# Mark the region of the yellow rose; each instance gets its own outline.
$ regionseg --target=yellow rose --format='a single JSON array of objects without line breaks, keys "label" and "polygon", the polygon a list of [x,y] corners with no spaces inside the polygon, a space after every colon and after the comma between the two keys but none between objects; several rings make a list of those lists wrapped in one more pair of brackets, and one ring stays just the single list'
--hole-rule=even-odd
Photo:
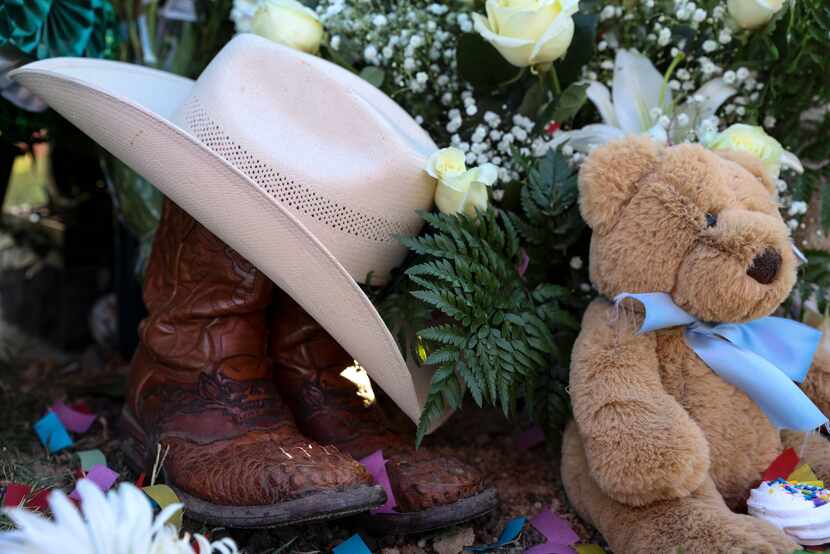
[{"label": "yellow rose", "polygon": [[265,0],[259,6],[250,22],[251,32],[273,41],[308,53],[317,53],[323,36],[323,28],[315,12],[306,7],[296,0]]},{"label": "yellow rose", "polygon": [[761,127],[742,124],[734,124],[724,131],[715,136],[707,145],[711,150],[729,150],[747,152],[759,158],[763,163],[767,171],[772,178],[778,178],[782,166],[789,167],[801,173],[803,168],[798,158],[793,154],[785,150],[779,142],[765,133]]},{"label": "yellow rose", "polygon": [[728,0],[728,7],[730,13],[740,27],[746,29],[753,29],[761,26],[767,23],[783,6],[785,0]]},{"label": "yellow rose", "polygon": [[479,14],[473,14],[476,31],[496,48],[509,63],[521,67],[553,62],[565,54],[573,38],[574,24],[572,17],[578,10],[578,0],[487,0],[486,5],[487,19]]},{"label": "yellow rose", "polygon": [[488,207],[488,194],[487,189],[498,179],[498,168],[492,164],[484,164],[478,167],[467,170],[464,153],[459,148],[443,148],[430,156],[427,166],[427,172],[439,181],[435,194],[435,204],[442,213],[453,214],[461,212],[474,217],[477,209],[483,211]]}]

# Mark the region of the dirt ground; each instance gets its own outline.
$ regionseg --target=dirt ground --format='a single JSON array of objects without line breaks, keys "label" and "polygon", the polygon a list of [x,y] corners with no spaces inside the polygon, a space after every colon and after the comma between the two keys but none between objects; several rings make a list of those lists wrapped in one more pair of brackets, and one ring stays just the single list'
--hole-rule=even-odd
[{"label": "dirt ground", "polygon": [[[103,451],[111,468],[120,473],[121,480],[134,481],[138,477],[126,467],[121,451],[117,420],[124,394],[126,366],[122,361],[101,354],[93,348],[78,356],[54,354],[33,356],[30,344],[25,352],[6,352],[0,371],[0,481],[24,483],[40,487],[60,487],[67,491],[72,489],[79,463],[75,451],[97,448]],[[507,422],[497,411],[486,411],[468,407],[457,414],[437,433],[427,440],[430,447],[460,458],[481,469],[498,491],[501,506],[494,512],[465,525],[418,536],[372,536],[355,521],[347,519],[311,525],[252,531],[206,528],[193,521],[186,521],[186,529],[207,534],[215,539],[229,534],[247,554],[304,553],[325,552],[358,532],[372,551],[387,554],[450,554],[461,552],[464,546],[494,543],[508,519],[518,516],[532,517],[547,507],[567,518],[584,543],[604,544],[596,532],[584,525],[569,509],[558,475],[558,454],[541,445],[529,450],[517,448],[515,438],[523,424]],[[57,455],[49,455],[36,438],[32,426],[52,402],[59,399],[85,402],[99,417],[88,433],[74,436],[75,446]],[[499,552],[518,553],[533,545],[544,542],[542,536],[528,526],[517,542],[503,548]],[[8,520],[0,519],[0,527],[9,525]]]}]

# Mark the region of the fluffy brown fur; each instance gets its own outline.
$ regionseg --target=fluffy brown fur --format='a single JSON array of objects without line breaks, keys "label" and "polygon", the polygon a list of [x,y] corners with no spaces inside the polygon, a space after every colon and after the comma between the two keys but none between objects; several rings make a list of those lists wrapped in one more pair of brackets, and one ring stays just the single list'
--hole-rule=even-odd
[{"label": "fluffy brown fur", "polygon": [[[575,419],[565,432],[562,469],[566,490],[577,511],[600,530],[616,553],[676,552],[679,546],[688,554],[777,552],[791,554],[798,546],[770,524],[736,512],[763,471],[786,446],[796,446],[822,479],[830,479],[830,443],[820,436],[778,432],[751,399],[709,369],[687,345],[679,328],[637,335],[641,319],[637,304],[625,302],[618,311],[605,299],[598,299],[588,308],[573,352],[570,389]],[[773,187],[757,159],[737,154],[718,155],[693,144],[662,148],[645,138],[631,138],[597,149],[586,161],[580,173],[580,204],[584,217],[593,230],[590,260],[591,281],[606,299],[622,292],[667,292],[686,311],[706,321],[741,322],[771,314],[787,296],[795,281],[796,263],[790,246],[789,235],[773,197]],[[821,408],[830,407],[830,363],[815,363],[804,388]],[[771,283],[763,284],[747,273],[757,256],[769,248],[777,251],[782,261]],[[830,360],[830,356],[817,355],[816,361]]]}]

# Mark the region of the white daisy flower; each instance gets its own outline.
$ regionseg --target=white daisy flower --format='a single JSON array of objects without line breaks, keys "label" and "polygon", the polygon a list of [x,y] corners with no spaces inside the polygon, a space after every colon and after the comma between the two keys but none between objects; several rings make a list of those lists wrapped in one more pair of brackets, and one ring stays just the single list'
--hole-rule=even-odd
[{"label": "white daisy flower", "polygon": [[[8,509],[5,513],[18,526],[16,530],[0,533],[0,552],[7,554],[53,554],[57,552],[70,552],[74,554],[210,554],[214,552],[221,554],[237,554],[238,550],[234,542],[228,538],[211,543],[203,536],[185,534],[181,538],[175,526],[165,524],[183,506],[175,504],[165,507],[155,519],[152,508],[146,496],[132,484],[124,483],[106,495],[92,482],[82,479],[77,486],[82,502],[80,511],[59,489],[50,495],[49,503],[53,516],[51,520],[23,508]],[[191,538],[195,543],[195,551],[191,544]]]}]

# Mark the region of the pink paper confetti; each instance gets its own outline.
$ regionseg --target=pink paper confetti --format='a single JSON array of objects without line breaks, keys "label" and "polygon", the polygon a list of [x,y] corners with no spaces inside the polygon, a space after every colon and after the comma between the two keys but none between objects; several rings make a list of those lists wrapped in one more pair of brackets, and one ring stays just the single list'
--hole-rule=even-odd
[{"label": "pink paper confetti", "polygon": [[50,408],[58,417],[66,428],[72,432],[81,433],[87,432],[97,417],[95,414],[87,414],[74,409],[68,406],[62,401],[57,401]]},{"label": "pink paper confetti", "polygon": [[386,493],[387,497],[386,503],[377,508],[370,510],[370,514],[375,514],[396,513],[393,509],[397,506],[388,474],[386,470],[386,461],[383,457],[382,450],[378,450],[359,461],[367,470],[373,478],[376,483],[382,486]]},{"label": "pink paper confetti", "polygon": [[522,248],[520,251],[522,257],[517,267],[517,271],[520,277],[523,277],[527,270],[529,265],[530,259],[526,251]]},{"label": "pink paper confetti", "polygon": [[526,554],[576,554],[576,551],[570,546],[578,541],[579,537],[565,520],[548,509],[545,509],[531,520],[531,525],[537,529],[547,540],[546,544],[538,545],[526,551]]},{"label": "pink paper confetti", "polygon": [[566,545],[556,544],[548,542],[548,543],[537,545],[526,550],[524,554],[576,554],[576,551],[571,547]]},{"label": "pink paper confetti", "polygon": [[[97,464],[90,469],[86,476],[86,478],[94,483],[101,491],[105,492],[110,489],[119,477],[118,473],[101,464]],[[80,500],[80,497],[77,488],[68,496],[75,500]]]},{"label": "pink paper confetti", "polygon": [[517,448],[524,450],[530,449],[544,442],[545,438],[544,433],[541,427],[537,425],[534,425],[519,434],[515,439],[515,444]]}]

